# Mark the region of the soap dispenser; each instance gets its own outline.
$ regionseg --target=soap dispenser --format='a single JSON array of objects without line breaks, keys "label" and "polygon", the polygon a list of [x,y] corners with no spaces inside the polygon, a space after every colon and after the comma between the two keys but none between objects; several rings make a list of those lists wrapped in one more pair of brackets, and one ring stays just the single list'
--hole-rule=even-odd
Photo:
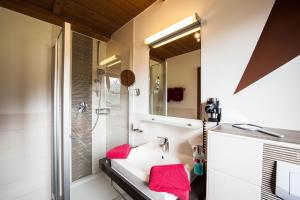
[{"label": "soap dispenser", "polygon": [[203,151],[203,147],[200,145],[196,145],[193,150],[194,169],[194,174],[201,176],[204,174],[204,161],[205,157]]}]

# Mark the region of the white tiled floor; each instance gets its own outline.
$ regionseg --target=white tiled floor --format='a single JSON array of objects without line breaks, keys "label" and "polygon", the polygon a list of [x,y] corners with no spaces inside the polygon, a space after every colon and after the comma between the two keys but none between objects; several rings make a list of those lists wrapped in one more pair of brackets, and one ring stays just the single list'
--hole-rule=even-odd
[{"label": "white tiled floor", "polygon": [[72,183],[71,190],[71,200],[117,200],[121,199],[119,194],[111,187],[111,185],[110,181],[104,173],[98,173],[93,175],[82,178],[79,180]]}]

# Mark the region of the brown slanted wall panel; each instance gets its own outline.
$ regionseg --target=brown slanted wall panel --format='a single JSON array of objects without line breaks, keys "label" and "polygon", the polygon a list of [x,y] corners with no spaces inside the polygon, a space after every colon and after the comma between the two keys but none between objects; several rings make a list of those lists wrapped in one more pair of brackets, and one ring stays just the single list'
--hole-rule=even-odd
[{"label": "brown slanted wall panel", "polygon": [[244,73],[234,93],[236,93],[242,90],[288,62],[300,55],[300,0],[276,0],[265,26],[260,37]]}]

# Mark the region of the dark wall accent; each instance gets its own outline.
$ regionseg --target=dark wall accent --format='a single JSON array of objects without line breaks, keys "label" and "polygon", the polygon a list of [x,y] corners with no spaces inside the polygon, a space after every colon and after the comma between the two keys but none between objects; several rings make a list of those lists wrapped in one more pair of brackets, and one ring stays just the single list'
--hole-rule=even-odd
[{"label": "dark wall accent", "polygon": [[[92,126],[92,39],[77,33],[73,32],[72,45],[72,181],[74,181],[88,175],[92,174],[92,134],[88,132]],[[83,100],[87,105],[87,111],[82,113],[78,113],[78,106]]]},{"label": "dark wall accent", "polygon": [[235,94],[240,91],[257,81],[296,57],[300,55],[300,0],[276,0],[270,14],[265,26],[260,37],[244,73],[235,91]]}]

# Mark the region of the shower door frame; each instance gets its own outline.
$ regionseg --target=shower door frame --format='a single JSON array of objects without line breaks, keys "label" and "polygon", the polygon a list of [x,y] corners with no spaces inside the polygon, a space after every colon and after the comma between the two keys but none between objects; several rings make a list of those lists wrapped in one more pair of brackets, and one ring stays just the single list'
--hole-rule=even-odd
[{"label": "shower door frame", "polygon": [[[53,102],[52,107],[53,119],[52,154],[52,192],[51,196],[53,200],[70,200],[70,187],[71,179],[70,175],[71,170],[70,168],[71,152],[70,154],[71,146],[71,112],[72,78],[71,55],[71,25],[65,22],[59,35],[56,40],[54,51],[55,54],[53,76]],[[58,38],[62,37],[61,67],[58,64]]]}]

